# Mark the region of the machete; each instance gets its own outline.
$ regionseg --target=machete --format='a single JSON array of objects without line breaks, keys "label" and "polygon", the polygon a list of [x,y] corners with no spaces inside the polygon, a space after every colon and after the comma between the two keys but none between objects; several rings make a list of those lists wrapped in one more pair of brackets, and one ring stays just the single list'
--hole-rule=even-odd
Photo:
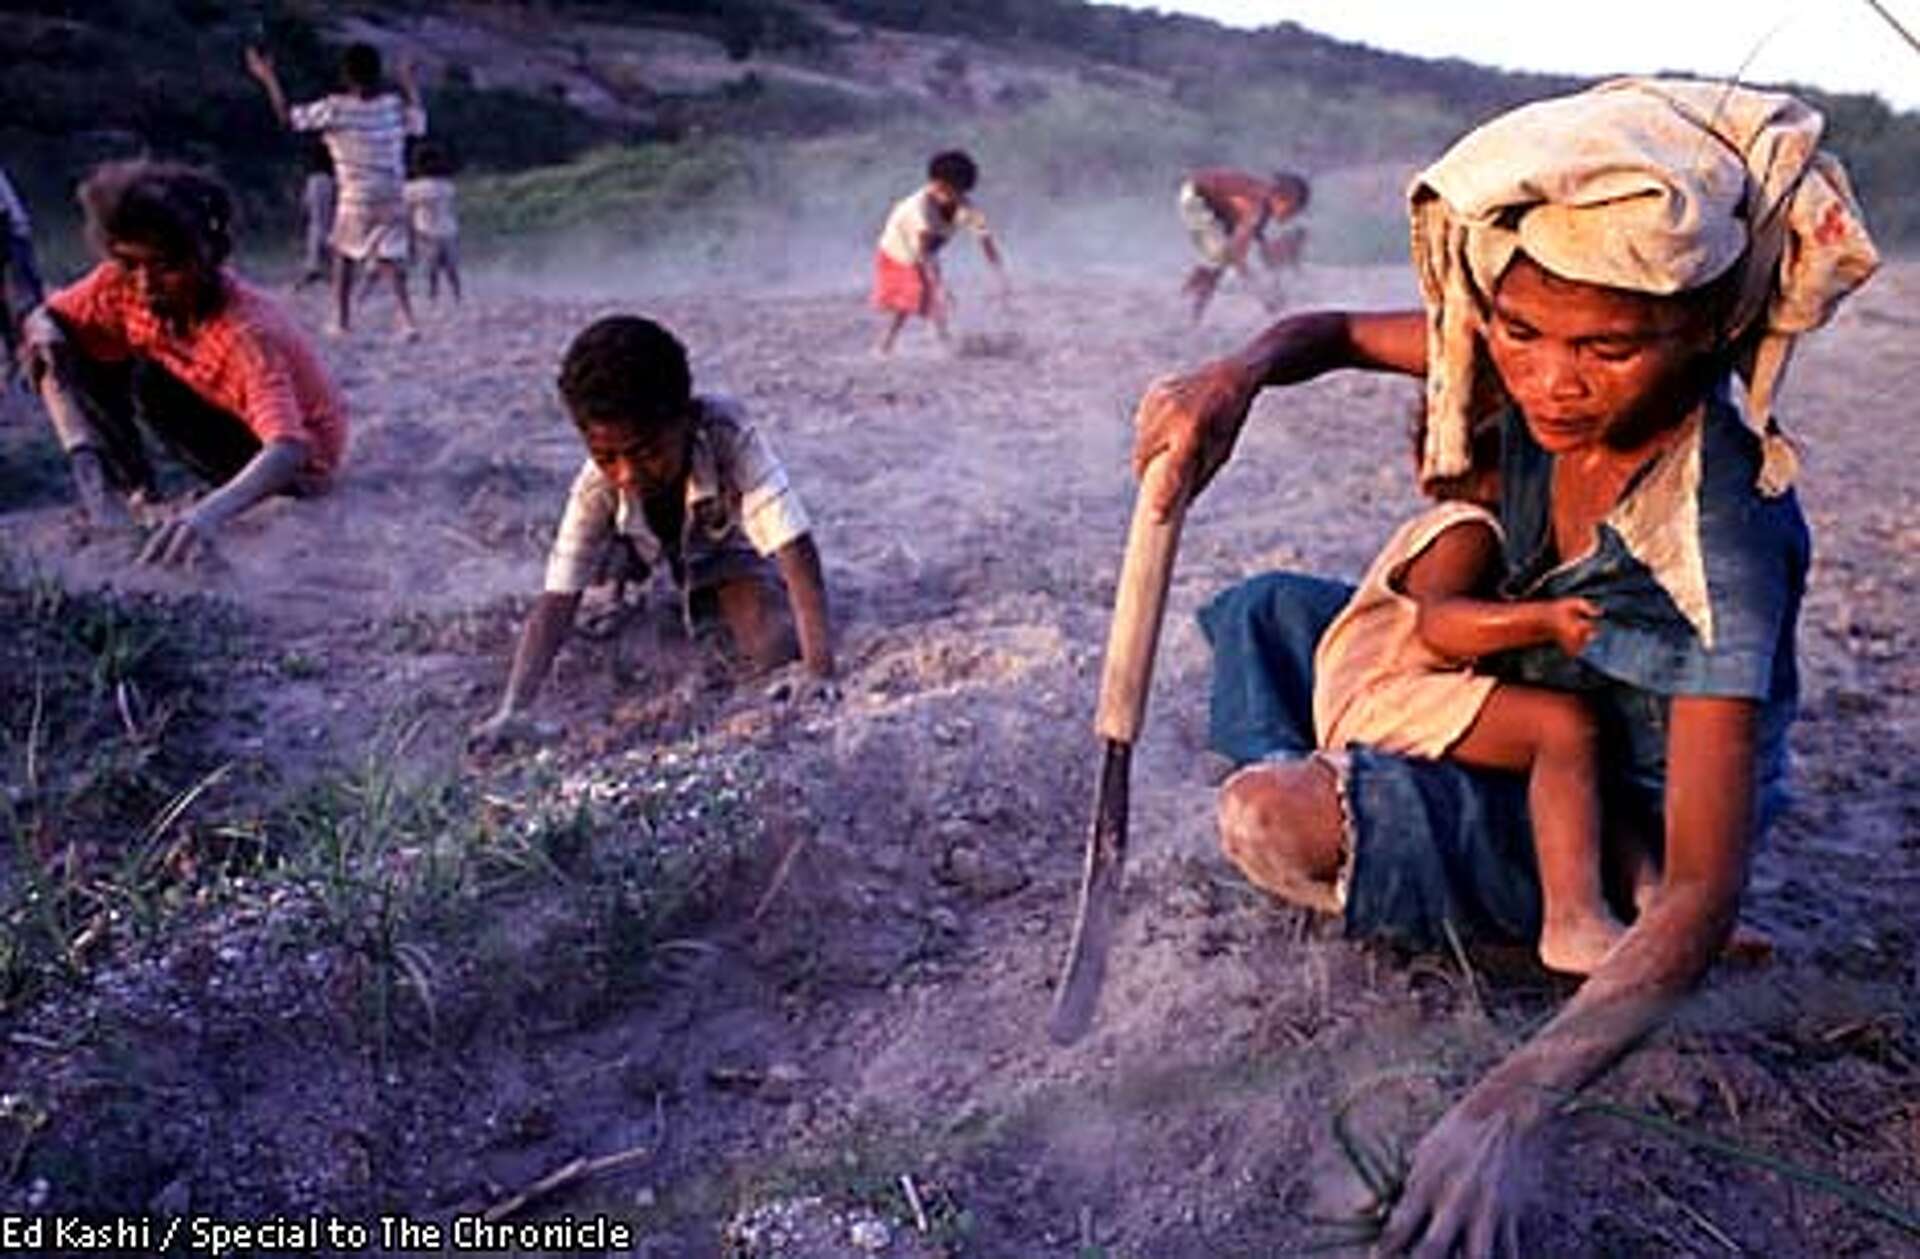
[{"label": "machete", "polygon": [[1104,978],[1126,856],[1131,752],[1142,725],[1171,573],[1186,504],[1183,496],[1175,501],[1165,520],[1156,520],[1152,505],[1163,479],[1174,472],[1164,456],[1151,462],[1138,489],[1116,595],[1094,724],[1103,746],[1102,764],[1088,840],[1079,904],[1068,955],[1047,1027],[1050,1038],[1060,1046],[1075,1043],[1091,1026]]}]

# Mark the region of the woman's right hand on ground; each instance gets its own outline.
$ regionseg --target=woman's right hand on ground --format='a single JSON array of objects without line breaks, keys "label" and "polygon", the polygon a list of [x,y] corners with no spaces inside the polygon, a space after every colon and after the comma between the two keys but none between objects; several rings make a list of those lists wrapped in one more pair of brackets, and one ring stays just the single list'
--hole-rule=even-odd
[{"label": "woman's right hand on ground", "polygon": [[1245,422],[1258,382],[1244,367],[1230,360],[1217,360],[1189,373],[1162,377],[1151,384],[1136,409],[1133,465],[1136,476],[1144,478],[1148,467],[1163,456],[1173,459],[1172,475],[1161,475],[1153,508],[1158,519],[1166,519],[1177,504],[1197,495],[1226,461]]}]

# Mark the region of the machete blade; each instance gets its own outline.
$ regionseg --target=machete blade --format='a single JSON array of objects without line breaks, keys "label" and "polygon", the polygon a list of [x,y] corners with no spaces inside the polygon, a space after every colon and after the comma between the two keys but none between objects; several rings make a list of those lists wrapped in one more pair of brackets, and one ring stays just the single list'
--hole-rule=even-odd
[{"label": "machete blade", "polygon": [[1077,1042],[1090,1027],[1097,1010],[1117,910],[1127,848],[1128,798],[1131,744],[1106,739],[1103,765],[1096,797],[1077,914],[1067,959],[1048,1024],[1048,1034],[1055,1044],[1065,1046]]}]

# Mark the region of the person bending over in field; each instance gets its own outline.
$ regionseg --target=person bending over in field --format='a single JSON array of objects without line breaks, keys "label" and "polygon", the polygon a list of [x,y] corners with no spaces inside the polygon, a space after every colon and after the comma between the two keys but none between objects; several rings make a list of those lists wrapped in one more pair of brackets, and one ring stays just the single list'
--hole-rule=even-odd
[{"label": "person bending over in field", "polygon": [[[1201,261],[1189,271],[1181,289],[1191,300],[1192,321],[1198,324],[1227,270],[1235,271],[1251,286],[1254,280],[1246,258],[1256,244],[1270,272],[1298,265],[1306,230],[1298,224],[1267,236],[1266,229],[1286,223],[1304,210],[1312,193],[1307,179],[1285,170],[1265,179],[1238,169],[1210,168],[1192,172],[1179,186],[1178,208]],[[1271,311],[1281,305],[1277,289],[1262,299]]]},{"label": "person bending over in field", "polygon": [[348,431],[347,408],[306,336],[274,300],[224,267],[231,248],[232,201],[215,178],[182,165],[136,160],[100,166],[80,187],[87,235],[105,259],[79,281],[52,294],[27,320],[28,369],[71,465],[83,504],[96,525],[131,525],[127,507],[155,502],[155,478],[139,431],[143,427],[213,490],[170,515],[145,542],[142,561],[176,563],[195,559],[230,519],[272,494],[315,495],[328,489],[342,462]]},{"label": "person bending over in field", "polygon": [[876,246],[872,304],[888,316],[876,352],[888,355],[907,320],[915,316],[930,319],[943,343],[947,338],[954,301],[939,264],[939,253],[959,228],[970,230],[979,241],[983,255],[996,272],[1003,294],[1007,286],[1002,258],[983,213],[968,199],[978,180],[978,166],[964,150],[938,152],[929,162],[927,184],[893,205]]},{"label": "person bending over in field", "polygon": [[345,91],[290,107],[271,58],[261,49],[249,47],[246,52],[247,71],[261,84],[280,123],[298,132],[317,132],[331,155],[337,187],[337,200],[329,243],[333,251],[334,316],[328,332],[343,336],[350,326],[355,267],[364,265],[387,274],[393,286],[402,338],[411,339],[419,335],[408,295],[409,236],[404,195],[406,139],[426,134],[427,120],[409,64],[403,61],[398,67],[399,93],[382,90],[382,68],[379,50],[360,42],[346,48],[340,66]]},{"label": "person bending over in field", "polygon": [[814,689],[826,693],[835,668],[821,562],[804,509],[780,462],[734,400],[694,394],[685,349],[666,328],[646,318],[614,315],[592,324],[575,338],[564,356],[558,389],[588,453],[574,481],[547,562],[544,587],[523,629],[500,706],[472,732],[474,746],[485,748],[528,736],[535,728],[526,714],[590,586],[612,581],[644,580],[663,566],[681,594],[684,619],[690,629],[718,621],[749,672],[768,671],[799,656]]}]

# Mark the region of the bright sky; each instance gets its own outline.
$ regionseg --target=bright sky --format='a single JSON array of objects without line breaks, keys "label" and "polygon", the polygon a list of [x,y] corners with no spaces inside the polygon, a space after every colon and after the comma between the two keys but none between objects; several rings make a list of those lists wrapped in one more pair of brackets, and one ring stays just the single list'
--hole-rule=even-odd
[{"label": "bright sky", "polygon": [[[1681,71],[1770,82],[1795,81],[1835,91],[1876,92],[1899,110],[1920,109],[1920,56],[1863,0],[1597,0],[1577,4],[1559,0],[1181,0],[1101,0],[1130,7],[1187,13],[1250,29],[1290,20],[1312,30],[1353,42],[1427,58],[1454,57],[1503,68],[1587,75]],[[1879,0],[1908,31],[1920,39],[1920,0]]]}]

